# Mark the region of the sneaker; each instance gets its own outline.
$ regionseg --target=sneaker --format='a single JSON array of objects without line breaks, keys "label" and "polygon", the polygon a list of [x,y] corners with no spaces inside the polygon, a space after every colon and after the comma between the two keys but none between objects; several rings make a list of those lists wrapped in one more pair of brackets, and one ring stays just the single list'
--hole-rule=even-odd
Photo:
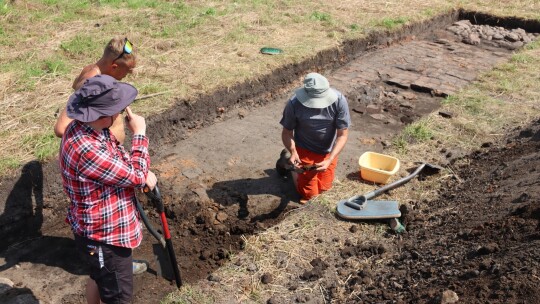
[{"label": "sneaker", "polygon": [[280,154],[280,158],[277,160],[276,165],[276,170],[280,176],[285,176],[290,172],[289,167],[290,167],[288,162],[291,156],[291,155],[287,149],[283,149]]},{"label": "sneaker", "polygon": [[143,273],[147,271],[147,262],[143,260],[133,260],[133,273],[134,275],[138,275]]}]

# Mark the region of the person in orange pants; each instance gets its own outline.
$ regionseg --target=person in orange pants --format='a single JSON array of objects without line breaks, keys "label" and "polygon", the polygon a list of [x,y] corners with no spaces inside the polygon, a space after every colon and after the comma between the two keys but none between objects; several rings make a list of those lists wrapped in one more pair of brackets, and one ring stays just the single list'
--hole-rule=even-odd
[{"label": "person in orange pants", "polygon": [[314,197],[331,188],[335,173],[339,153],[341,152],[347,141],[349,128],[351,123],[347,100],[343,94],[330,87],[328,80],[323,76],[317,73],[310,73],[305,76],[303,87],[297,89],[286,105],[280,123],[283,127],[282,132],[282,140],[287,153],[282,153],[282,157],[288,158],[288,163],[295,167],[292,176],[297,190],[302,197],[299,203],[305,203]]}]

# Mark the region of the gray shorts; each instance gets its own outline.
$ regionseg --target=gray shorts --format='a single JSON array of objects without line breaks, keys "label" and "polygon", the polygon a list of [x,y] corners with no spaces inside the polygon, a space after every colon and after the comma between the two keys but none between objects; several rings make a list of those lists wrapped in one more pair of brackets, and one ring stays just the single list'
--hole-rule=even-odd
[{"label": "gray shorts", "polygon": [[131,303],[133,292],[132,248],[127,248],[114,246],[95,241],[75,235],[77,249],[83,257],[84,261],[90,265],[90,278],[94,280],[98,287],[101,301],[105,303]]}]

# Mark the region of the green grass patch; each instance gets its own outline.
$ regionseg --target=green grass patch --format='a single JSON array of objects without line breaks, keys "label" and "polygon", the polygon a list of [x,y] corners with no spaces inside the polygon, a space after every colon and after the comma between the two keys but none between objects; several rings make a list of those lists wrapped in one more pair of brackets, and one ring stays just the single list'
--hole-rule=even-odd
[{"label": "green grass patch", "polygon": [[376,26],[380,26],[389,29],[393,29],[397,27],[401,26],[406,23],[407,23],[408,19],[409,18],[400,17],[398,18],[383,18],[380,22],[376,23]]},{"label": "green grass patch", "polygon": [[65,61],[60,58],[51,58],[43,61],[42,70],[44,72],[47,74],[50,74],[55,76],[64,75],[68,73],[70,69],[69,68]]},{"label": "green grass patch", "polygon": [[428,127],[428,123],[425,121],[419,121],[409,125],[404,129],[403,133],[405,136],[415,140],[419,142],[422,142],[430,139],[433,137],[433,133],[431,129]]},{"label": "green grass patch", "polygon": [[[187,7],[183,5],[173,5],[166,8],[161,6],[157,13],[157,15],[164,21],[158,30],[150,31],[146,34],[154,38],[175,38],[182,37],[184,33],[205,24],[209,20],[213,19],[209,16],[214,16],[218,12],[212,8],[200,9]],[[150,28],[151,26],[150,21],[146,18],[139,18],[137,21],[137,27],[146,28]]]},{"label": "green grass patch", "polygon": [[103,48],[105,44],[101,41],[94,40],[94,37],[82,35],[77,35],[69,40],[65,41],[60,44],[60,48],[69,56],[78,58],[86,56],[92,58],[99,56],[102,52]]},{"label": "green grass patch", "polygon": [[8,5],[8,1],[0,0],[0,15],[4,15],[10,12],[11,10],[10,6]]},{"label": "green grass patch", "polygon": [[34,157],[41,161],[45,160],[57,154],[59,150],[59,145],[60,141],[52,132],[45,134],[37,134],[25,136],[23,140],[23,144],[32,146]]},{"label": "green grass patch", "polygon": [[330,14],[322,12],[317,11],[313,11],[309,18],[310,20],[314,20],[322,22],[330,22],[332,19]]},{"label": "green grass patch", "polygon": [[151,35],[152,38],[167,38],[172,37],[176,32],[177,34],[177,30],[175,26],[164,26],[161,30],[152,34]]},{"label": "green grass patch", "polygon": [[530,43],[524,46],[524,49],[527,50],[532,50],[540,47],[540,39],[537,38],[537,39]]},{"label": "green grass patch", "polygon": [[162,84],[154,82],[149,83],[137,84],[134,86],[137,87],[139,92],[139,96],[147,95],[149,94],[160,93],[168,90],[162,85]]},{"label": "green grass patch", "polygon": [[522,55],[518,54],[519,56],[512,57],[513,62],[504,64],[482,76],[484,80],[484,82],[480,84],[482,89],[489,90],[492,92],[491,96],[531,89],[532,81],[529,79],[524,78],[517,75],[524,65],[530,65],[534,67],[536,59],[531,56]]},{"label": "green grass patch", "polygon": [[181,20],[185,17],[191,15],[192,11],[191,11],[190,7],[187,6],[182,2],[178,3],[175,3],[171,5],[172,6],[166,8],[164,7],[160,7],[160,13],[164,13],[177,19]]},{"label": "green grass patch", "polygon": [[43,4],[47,6],[47,10],[42,10],[36,11],[32,13],[33,18],[42,19],[46,20],[52,16],[52,21],[58,23],[62,23],[71,21],[76,20],[86,19],[90,19],[94,18],[94,14],[87,9],[90,7],[90,2],[86,1],[54,0],[43,0]]},{"label": "green grass patch", "polygon": [[217,12],[215,8],[209,8],[205,10],[203,14],[209,16],[215,16]]},{"label": "green grass patch", "polygon": [[393,137],[392,144],[400,155],[403,155],[407,153],[407,149],[408,145],[407,141],[404,136],[400,136]]},{"label": "green grass patch", "polygon": [[48,77],[55,77],[69,73],[69,68],[66,62],[61,58],[57,56],[38,61],[33,60],[34,54],[25,54],[27,56],[0,66],[0,72],[11,72],[18,75],[18,81],[16,86],[19,91],[29,90],[33,90],[36,84],[41,78]]},{"label": "green grass patch", "polygon": [[469,114],[474,115],[478,115],[482,112],[483,106],[485,102],[485,97],[480,94],[480,92],[476,91],[477,92],[467,96],[460,96],[456,95],[454,96],[450,96],[443,101],[443,104],[455,105],[459,106],[465,110]]},{"label": "green grass patch", "polygon": [[130,1],[128,0],[127,3],[128,8],[132,9],[151,8],[156,8],[160,5],[158,1],[154,0],[132,0]]},{"label": "green grass patch", "polygon": [[499,66],[494,69],[492,73],[498,74],[499,76],[503,76],[503,74],[511,73],[515,73],[516,72],[518,67],[516,63],[514,62],[515,63],[510,62]]},{"label": "green grass patch", "polygon": [[412,143],[419,143],[427,141],[432,139],[434,135],[434,131],[430,129],[428,120],[420,120],[409,125],[405,127],[403,131],[398,135],[393,138],[392,143],[395,148],[399,154],[406,154],[408,145]]},{"label": "green grass patch", "polygon": [[20,167],[21,165],[20,161],[17,158],[13,157],[8,157],[4,158],[1,158],[0,161],[0,172],[5,172],[9,171],[14,170]]},{"label": "green grass patch", "polygon": [[528,64],[533,62],[536,60],[532,56],[524,53],[517,53],[519,54],[515,54],[511,57],[510,62],[521,64]]}]

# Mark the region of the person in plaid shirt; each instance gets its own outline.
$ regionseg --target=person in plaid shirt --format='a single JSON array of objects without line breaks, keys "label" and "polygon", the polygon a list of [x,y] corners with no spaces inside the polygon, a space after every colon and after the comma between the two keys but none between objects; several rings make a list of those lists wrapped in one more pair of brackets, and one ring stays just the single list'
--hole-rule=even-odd
[{"label": "person in plaid shirt", "polygon": [[[108,75],[113,77],[117,80],[121,80],[129,74],[133,73],[136,66],[136,58],[132,42],[125,37],[114,37],[109,41],[104,50],[101,58],[95,63],[85,66],[73,82],[72,89],[77,90],[82,87],[86,80],[100,74]],[[55,135],[61,138],[72,120],[67,115],[65,108],[59,113],[54,129]],[[126,136],[123,117],[118,117],[109,130],[123,146],[123,144]],[[147,261],[141,260],[133,260],[133,273],[136,275],[146,272],[147,268]]]},{"label": "person in plaid shirt", "polygon": [[[90,278],[87,283],[86,294],[88,303],[130,303],[133,291],[132,249],[138,246],[142,239],[142,228],[139,214],[134,203],[136,189],[142,189],[146,184],[153,190],[157,181],[155,176],[149,169],[148,139],[145,134],[146,126],[144,118],[133,113],[128,107],[134,100],[138,91],[129,84],[120,82],[107,75],[97,75],[87,80],[84,85],[70,96],[66,110],[68,117],[73,119],[62,138],[59,157],[64,189],[70,200],[66,220],[70,225],[75,237],[77,247],[90,265]],[[130,153],[126,151],[109,130],[114,121],[125,109],[127,113],[126,124],[133,134]]]}]

